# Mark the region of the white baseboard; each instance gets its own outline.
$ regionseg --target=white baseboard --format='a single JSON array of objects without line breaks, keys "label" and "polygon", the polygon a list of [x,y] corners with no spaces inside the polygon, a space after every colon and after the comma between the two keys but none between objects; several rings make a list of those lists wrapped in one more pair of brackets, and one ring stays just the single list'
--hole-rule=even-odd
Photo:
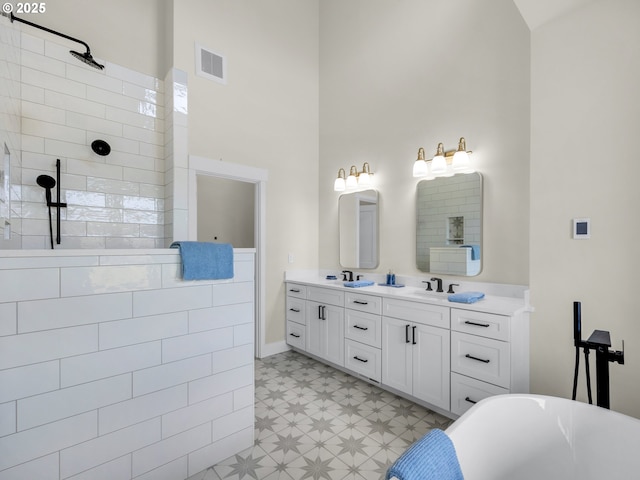
[{"label": "white baseboard", "polygon": [[264,358],[269,356],[288,351],[291,349],[288,344],[284,341],[278,341],[280,342],[275,342],[267,344],[264,344],[261,350],[261,357],[259,358]]}]

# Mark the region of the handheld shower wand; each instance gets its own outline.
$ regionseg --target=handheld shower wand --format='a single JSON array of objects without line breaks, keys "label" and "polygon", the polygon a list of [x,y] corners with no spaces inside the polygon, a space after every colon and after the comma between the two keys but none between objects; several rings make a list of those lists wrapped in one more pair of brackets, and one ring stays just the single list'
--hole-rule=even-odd
[{"label": "handheld shower wand", "polygon": [[[57,158],[56,165],[57,181],[48,175],[39,175],[36,180],[37,184],[45,189],[45,193],[46,203],[48,207],[49,226],[51,250],[54,248],[53,239],[51,206],[56,207],[57,211],[56,221],[57,225],[56,243],[61,244],[60,223],[60,208],[66,208],[68,203],[60,202],[60,160]],[[58,185],[57,192],[57,201],[52,203],[51,189],[57,185]]]},{"label": "handheld shower wand", "polygon": [[54,248],[53,241],[52,222],[51,205],[52,207],[51,194],[51,189],[56,185],[56,181],[52,177],[48,175],[39,175],[36,180],[37,184],[45,189],[46,203],[48,207],[49,225],[51,250]]}]

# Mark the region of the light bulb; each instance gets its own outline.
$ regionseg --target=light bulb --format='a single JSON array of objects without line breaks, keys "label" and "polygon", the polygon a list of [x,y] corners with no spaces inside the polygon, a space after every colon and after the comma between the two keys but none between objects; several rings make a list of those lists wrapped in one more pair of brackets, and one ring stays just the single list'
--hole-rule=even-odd
[{"label": "light bulb", "polygon": [[425,156],[424,149],[420,146],[418,153],[418,157],[414,163],[413,168],[413,177],[422,177],[428,175],[428,168],[427,164],[425,160]]},{"label": "light bulb", "polygon": [[458,148],[454,155],[452,163],[454,172],[459,173],[469,173],[473,172],[471,165],[470,158],[466,150],[466,143],[464,137],[460,138],[460,139]]},{"label": "light bulb", "polygon": [[439,176],[445,174],[447,169],[447,165],[444,153],[443,143],[439,143],[437,149],[436,156],[432,159],[431,164],[431,173],[436,176]]}]

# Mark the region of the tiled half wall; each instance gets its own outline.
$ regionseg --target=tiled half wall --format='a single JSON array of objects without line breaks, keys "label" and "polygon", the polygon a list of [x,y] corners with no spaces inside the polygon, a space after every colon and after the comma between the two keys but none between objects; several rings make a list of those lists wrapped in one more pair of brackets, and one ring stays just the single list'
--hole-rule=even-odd
[{"label": "tiled half wall", "polygon": [[180,258],[177,251],[165,250],[130,252],[22,252],[0,257],[0,304],[0,479],[105,480],[109,479],[176,480],[192,475],[253,444],[254,404],[253,368],[254,322],[254,251],[238,249],[234,255],[235,276],[232,280],[185,282],[179,279]]}]

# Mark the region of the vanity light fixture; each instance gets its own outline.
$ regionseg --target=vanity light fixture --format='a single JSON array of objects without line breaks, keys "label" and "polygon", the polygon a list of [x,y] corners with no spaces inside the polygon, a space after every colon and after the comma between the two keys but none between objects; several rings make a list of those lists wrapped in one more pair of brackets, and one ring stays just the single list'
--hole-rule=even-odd
[{"label": "vanity light fixture", "polygon": [[425,160],[424,155],[424,150],[421,146],[418,151],[418,157],[413,166],[413,177],[422,177],[429,180],[439,177],[447,177],[452,176],[458,173],[472,173],[476,170],[472,168],[469,154],[473,153],[466,150],[466,144],[465,139],[461,137],[456,151],[451,151],[445,152],[443,144],[439,142],[435,156],[430,160]]},{"label": "vanity light fixture", "polygon": [[359,187],[366,187],[371,185],[373,174],[367,161],[363,165],[362,171],[358,171],[356,166],[351,166],[349,175],[347,177],[344,168],[339,168],[338,175],[334,182],[334,191],[343,191],[346,189],[351,189]]}]

